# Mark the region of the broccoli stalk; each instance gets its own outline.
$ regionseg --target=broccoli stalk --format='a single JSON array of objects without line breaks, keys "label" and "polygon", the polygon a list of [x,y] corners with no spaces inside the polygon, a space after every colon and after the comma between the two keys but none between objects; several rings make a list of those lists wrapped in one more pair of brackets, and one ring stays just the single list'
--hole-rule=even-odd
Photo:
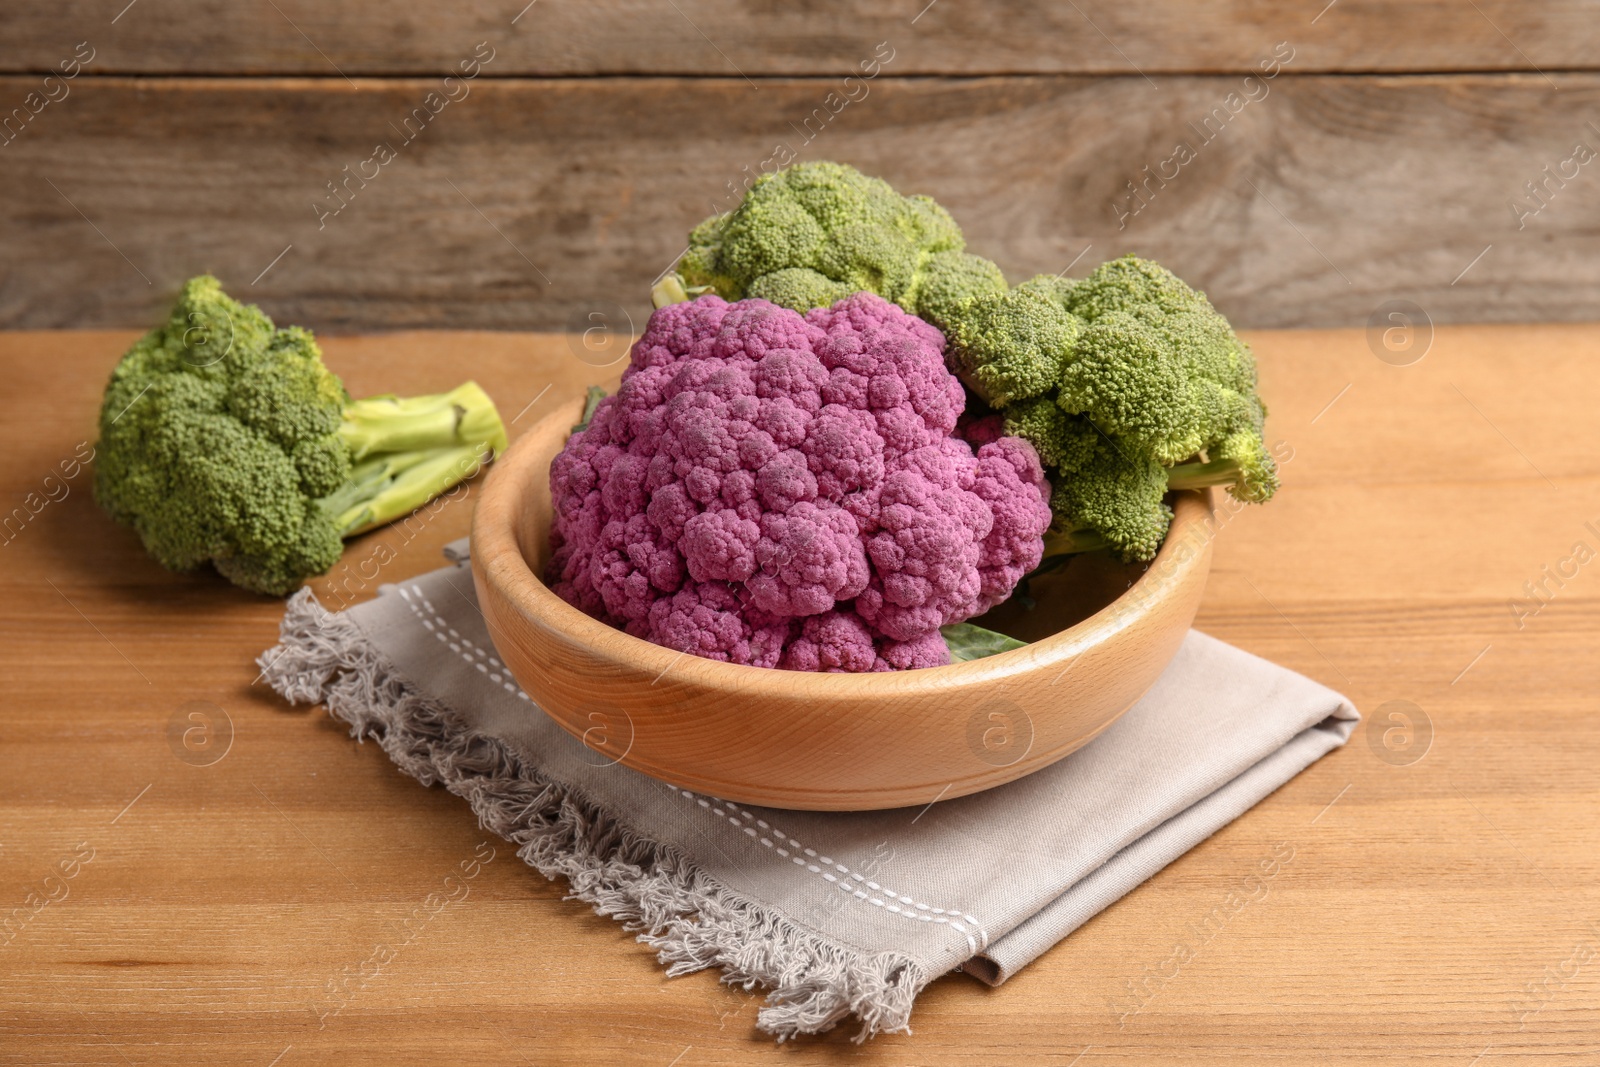
[{"label": "broccoli stalk", "polygon": [[1188,463],[1169,468],[1167,478],[1168,489],[1183,490],[1239,485],[1243,474],[1240,462],[1234,459],[1218,459],[1220,460]]},{"label": "broccoli stalk", "polygon": [[710,285],[689,286],[677,271],[670,271],[654,284],[651,291],[653,307],[658,309],[672,304],[685,302],[707,292],[713,291]]},{"label": "broccoli stalk", "polygon": [[503,436],[503,428],[493,401],[474,382],[467,382],[446,393],[406,398],[385,394],[345,404],[338,433],[355,461],[379,453],[407,452],[445,447],[462,442],[493,441]]},{"label": "broccoli stalk", "polygon": [[231,582],[256,591],[282,595],[333,566],[342,551],[342,539],[405,516],[471,475],[506,447],[506,433],[491,399],[473,382],[434,396],[349,399],[340,380],[325,367],[313,336],[301,328],[277,329],[259,309],[227,298],[214,278],[200,277],[187,283],[167,323],[141,338],[121,359],[105,391],[95,489],[98,501],[114,518],[135,528],[150,554],[169,569],[188,570],[209,561]]},{"label": "broccoli stalk", "polygon": [[1091,528],[1083,527],[1065,527],[1058,522],[1052,526],[1045,536],[1041,567],[1058,557],[1100,550],[1110,547],[1105,537]]},{"label": "broccoli stalk", "polygon": [[447,393],[408,398],[383,395],[352,402],[345,407],[338,435],[349,451],[353,464],[348,480],[319,502],[343,538],[355,536],[409,514],[462,481],[505,445],[504,431],[493,402],[475,382],[467,382]]}]

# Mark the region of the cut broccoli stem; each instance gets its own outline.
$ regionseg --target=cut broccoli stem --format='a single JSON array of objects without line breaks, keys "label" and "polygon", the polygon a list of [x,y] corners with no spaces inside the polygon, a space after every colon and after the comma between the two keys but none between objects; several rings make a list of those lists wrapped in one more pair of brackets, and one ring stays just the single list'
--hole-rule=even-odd
[{"label": "cut broccoli stem", "polygon": [[343,486],[319,502],[342,537],[351,537],[404,517],[477,472],[493,454],[490,442],[377,455],[357,464]]},{"label": "cut broccoli stem", "polygon": [[658,280],[652,288],[651,295],[653,307],[657,309],[673,304],[686,302],[706,293],[715,292],[714,285],[688,286],[678,272],[672,271]]},{"label": "cut broccoli stem", "polygon": [[347,403],[338,433],[356,463],[378,454],[411,452],[485,443],[497,454],[506,447],[505,431],[493,402],[475,382],[469,381],[446,393],[405,398],[385,394]]},{"label": "cut broccoli stem", "polygon": [[658,309],[673,304],[685,302],[690,298],[681,277],[675,272],[669,272],[652,286],[651,295],[653,307]]},{"label": "cut broccoli stem", "polygon": [[507,447],[506,432],[493,402],[476,383],[469,381],[446,393],[406,398],[385,394],[347,403],[338,435],[348,449],[354,466],[345,484],[319,502],[341,537],[350,537],[405,516],[472,475]]},{"label": "cut broccoli stem", "polygon": [[1168,487],[1172,490],[1185,490],[1238,484],[1242,474],[1239,462],[1234,459],[1220,459],[1207,462],[1196,462],[1181,464],[1168,469]]}]

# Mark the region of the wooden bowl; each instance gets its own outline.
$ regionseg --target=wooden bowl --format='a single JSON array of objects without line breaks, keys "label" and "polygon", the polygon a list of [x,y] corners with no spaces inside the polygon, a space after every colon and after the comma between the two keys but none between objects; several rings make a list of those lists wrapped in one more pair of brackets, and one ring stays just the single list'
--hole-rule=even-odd
[{"label": "wooden bowl", "polygon": [[1084,745],[1123,714],[1152,684],[1178,649],[1199,605],[1211,558],[1210,498],[1206,492],[1174,493],[1175,521],[1162,550],[1149,566],[1127,567],[1099,554],[1075,560],[1062,572],[1033,582],[1038,607],[1029,612],[1011,601],[980,621],[1034,643],[996,656],[938,668],[874,674],[821,674],[759,668],[707,660],[638,639],[583,614],[541,583],[550,550],[549,467],[581,413],[581,400],[574,400],[522,436],[493,466],[476,507],[472,531],[472,568],[479,601],[496,648],[522,686],[547,714],[602,757],[691,790],[750,804],[813,810],[861,810],[917,805],[991,788],[1043,768]]}]

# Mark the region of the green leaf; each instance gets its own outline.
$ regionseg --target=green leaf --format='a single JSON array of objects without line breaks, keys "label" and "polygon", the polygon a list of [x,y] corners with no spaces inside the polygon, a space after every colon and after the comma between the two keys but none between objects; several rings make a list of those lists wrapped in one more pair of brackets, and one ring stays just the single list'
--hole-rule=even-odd
[{"label": "green leaf", "polygon": [[586,430],[600,401],[607,395],[603,389],[592,385],[587,388],[585,406],[580,421],[571,428],[571,434]]},{"label": "green leaf", "polygon": [[982,658],[1026,646],[1026,642],[968,623],[960,623],[941,627],[941,632],[950,651],[952,662],[963,662]]}]

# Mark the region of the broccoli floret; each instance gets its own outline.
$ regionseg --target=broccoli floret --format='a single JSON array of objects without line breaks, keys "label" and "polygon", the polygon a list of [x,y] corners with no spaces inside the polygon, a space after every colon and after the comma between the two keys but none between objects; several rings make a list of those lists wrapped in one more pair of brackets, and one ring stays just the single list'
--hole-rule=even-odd
[{"label": "broccoli floret", "polygon": [[1166,469],[1150,456],[1124,452],[1108,437],[1095,443],[1090,457],[1075,471],[1054,481],[1051,505],[1055,520],[1046,539],[1045,555],[1110,547],[1127,559],[1147,560],[1154,556],[1167,532],[1173,513],[1163,498],[1169,487]]},{"label": "broccoli floret", "polygon": [[1035,443],[1035,449],[1046,469],[1065,475],[1072,474],[1089,464],[1104,436],[1082,416],[1069,414],[1060,407],[1051,396],[1038,396],[1007,405],[1003,410],[1003,432],[1007,435],[1021,437]]},{"label": "broccoli floret", "polygon": [[1198,301],[1210,308],[1204,297],[1159,264],[1129,255],[1102,264],[1086,278],[1069,284],[1066,300],[1070,310],[1091,322],[1113,311],[1140,313],[1150,309],[1171,312],[1188,310]]},{"label": "broccoli floret", "polygon": [[950,214],[928,196],[903,197],[881,179],[871,178],[844,164],[820,162],[797,165],[756,180],[737,210],[707,219],[691,232],[689,248],[676,267],[677,280],[656,288],[657,306],[710,290],[731,301],[755,296],[798,311],[827,306],[857,291],[871,291],[943,328],[963,304],[980,295],[1005,289],[1003,276],[992,263],[964,253],[964,238]]},{"label": "broccoli floret", "polygon": [[150,555],[172,570],[190,570],[209,561],[229,580],[250,590],[281,595],[334,565],[345,538],[405,515],[468,476],[507,445],[495,405],[470,381],[446,394],[402,400],[388,395],[352,402],[339,379],[325,367],[311,332],[295,327],[278,330],[258,308],[240,304],[223,293],[216,279],[205,275],[186,284],[167,322],[135,343],[119,362],[108,383],[101,412],[95,493],[111,517],[136,529]]},{"label": "broccoli floret", "polygon": [[928,258],[925,269],[919,273],[912,290],[907,294],[904,306],[949,334],[959,321],[966,308],[978,300],[1004,293],[1008,287],[1003,273],[993,262],[970,253],[954,251],[936,253]]},{"label": "broccoli floret", "polygon": [[1212,413],[1204,404],[1201,382],[1194,378],[1185,353],[1188,348],[1159,325],[1120,310],[1092,323],[1083,331],[1078,352],[1058,377],[1057,402],[1065,410],[1085,415],[1097,428],[1167,465],[1196,454],[1208,440]]},{"label": "broccoli floret", "polygon": [[[723,270],[719,253],[722,234],[733,214],[723,213],[706,219],[691,231],[688,248],[673,271],[668,272],[667,279],[677,279],[677,289],[681,291],[687,288],[715,292],[730,299],[743,299],[743,282]],[[667,301],[658,300],[657,306],[688,300],[693,293],[688,293]]]},{"label": "broccoli floret", "polygon": [[845,283],[834,281],[818,271],[807,268],[785,268],[754,278],[746,289],[746,297],[763,299],[792,310],[808,310],[815,307],[828,307],[852,294],[855,290]]},{"label": "broccoli floret", "polygon": [[1059,290],[1046,275],[1009,290],[975,299],[958,310],[949,338],[948,360],[967,384],[988,402],[998,407],[1055,391],[1072,357],[1083,323],[1064,308]]}]

